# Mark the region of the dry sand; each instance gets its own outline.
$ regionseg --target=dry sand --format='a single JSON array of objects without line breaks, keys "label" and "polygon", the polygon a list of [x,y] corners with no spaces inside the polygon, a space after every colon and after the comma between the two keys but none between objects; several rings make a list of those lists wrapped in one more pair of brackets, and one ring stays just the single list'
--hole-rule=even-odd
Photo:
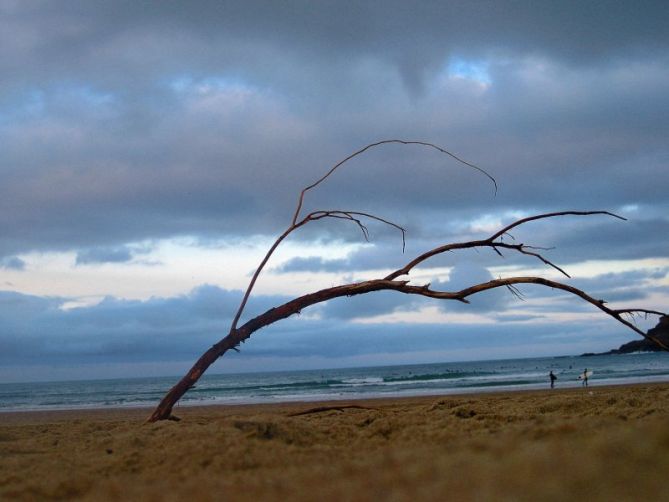
[{"label": "dry sand", "polygon": [[[107,410],[0,414],[0,500],[82,499],[87,500],[291,500],[540,500],[669,500],[666,482],[669,471],[669,384],[646,385],[480,395],[377,400],[353,403],[360,406],[293,416],[289,414],[318,406],[314,403],[193,408],[177,409],[183,421],[141,425],[149,410]],[[349,403],[329,403],[319,404],[338,407]]]}]

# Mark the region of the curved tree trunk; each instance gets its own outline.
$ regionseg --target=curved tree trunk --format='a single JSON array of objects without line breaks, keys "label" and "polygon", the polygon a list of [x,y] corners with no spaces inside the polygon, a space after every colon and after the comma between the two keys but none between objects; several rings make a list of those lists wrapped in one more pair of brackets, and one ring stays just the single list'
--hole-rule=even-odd
[{"label": "curved tree trunk", "polygon": [[147,421],[151,422],[172,418],[172,408],[186,392],[193,387],[210,365],[230,349],[237,350],[237,346],[251,336],[254,332],[279,320],[300,312],[303,308],[338,297],[351,296],[382,290],[393,290],[404,293],[438,299],[460,301],[468,304],[467,297],[493,288],[506,287],[514,294],[519,295],[515,284],[537,284],[567,292],[588,302],[642,336],[651,339],[665,350],[669,348],[653,337],[649,336],[624,317],[640,314],[665,314],[661,312],[644,309],[609,309],[603,300],[598,300],[571,286],[539,277],[519,277],[493,280],[485,283],[477,284],[456,292],[433,291],[429,285],[419,286],[409,285],[409,281],[397,279],[410,273],[412,269],[434,256],[447,252],[464,249],[490,248],[502,257],[501,249],[533,257],[568,277],[567,273],[542,255],[538,250],[544,249],[521,244],[505,242],[504,238],[512,230],[531,221],[564,216],[578,216],[605,215],[620,219],[626,219],[606,211],[565,211],[541,214],[520,219],[506,226],[486,239],[448,244],[434,248],[416,257],[401,268],[396,270],[384,278],[334,287],[299,297],[254,318],[238,328],[237,323],[241,317],[258,277],[279,245],[294,231],[308,223],[326,219],[346,220],[357,225],[366,240],[369,235],[363,220],[371,220],[391,226],[401,231],[403,252],[405,240],[405,228],[372,214],[355,211],[341,210],[313,211],[300,219],[306,193],[321,184],[345,163],[373,148],[389,144],[416,145],[438,151],[483,174],[491,180],[497,193],[497,181],[484,170],[463,160],[447,150],[431,143],[393,139],[370,144],[355,152],[336,164],[323,176],[300,192],[295,212],[289,226],[274,242],[253,274],[227,335],[203,354],[186,374],[164,397]]},{"label": "curved tree trunk", "polygon": [[147,421],[152,422],[171,418],[172,409],[177,402],[188,390],[192,388],[209,366],[230,349],[234,349],[248,338],[256,331],[277,321],[288,317],[299,312],[306,307],[338,297],[347,296],[352,296],[385,289],[397,289],[406,285],[408,281],[377,280],[334,287],[326,289],[294,299],[276,308],[271,309],[249,321],[239,328],[231,331],[228,335],[205,352],[177,384],[173,386],[161,401]]},{"label": "curved tree trunk", "polygon": [[539,277],[513,277],[504,279],[498,279],[475,285],[456,292],[443,292],[430,289],[429,285],[421,286],[409,285],[409,281],[382,279],[338,286],[322,290],[296,298],[278,307],[273,308],[250,320],[239,328],[231,331],[226,337],[206,351],[180,381],[166,394],[147,421],[153,422],[172,418],[172,409],[178,401],[199,379],[209,366],[230,349],[234,349],[258,330],[297,313],[309,306],[343,296],[353,296],[381,290],[392,290],[403,293],[444,300],[452,300],[468,303],[467,297],[489,290],[501,287],[513,288],[517,284],[535,284],[565,291],[586,301],[642,336],[652,340],[665,350],[669,348],[654,337],[649,336],[623,317],[624,314],[642,313],[663,314],[659,312],[640,309],[609,309],[603,300],[596,299],[581,290],[565,284]]}]

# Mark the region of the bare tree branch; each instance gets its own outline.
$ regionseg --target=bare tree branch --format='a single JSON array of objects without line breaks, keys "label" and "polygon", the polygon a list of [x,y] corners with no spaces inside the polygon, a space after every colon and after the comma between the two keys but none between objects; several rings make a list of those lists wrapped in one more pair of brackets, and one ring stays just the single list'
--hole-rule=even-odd
[{"label": "bare tree branch", "polygon": [[539,259],[546,264],[559,271],[566,276],[571,277],[565,271],[545,258],[540,254],[527,251],[529,249],[538,249],[522,244],[510,244],[494,240],[508,233],[510,229],[520,226],[525,223],[538,220],[570,215],[582,216],[599,215],[606,215],[624,220],[626,219],[607,211],[564,211],[560,212],[547,213],[521,219],[510,224],[486,239],[469,241],[460,243],[452,243],[437,247],[430,250],[413,259],[403,267],[393,272],[384,278],[391,280],[404,275],[408,275],[413,268],[432,257],[448,251],[486,247],[492,248],[498,255],[502,256],[498,248],[512,249],[524,254],[533,256]]},{"label": "bare tree branch", "polygon": [[235,330],[259,276],[274,252],[283,241],[294,231],[303,226],[311,221],[316,221],[325,218],[344,219],[356,223],[361,230],[366,241],[369,240],[369,233],[367,228],[357,216],[365,217],[380,222],[398,229],[401,231],[402,239],[402,247],[403,253],[405,248],[405,238],[406,232],[404,228],[388,220],[368,213],[353,211],[343,211],[339,210],[329,211],[323,211],[321,210],[310,213],[299,222],[291,224],[276,240],[272,245],[253,274],[245,293],[231,324],[230,331]]},{"label": "bare tree branch", "polygon": [[623,314],[644,315],[644,316],[651,315],[656,315],[658,316],[667,315],[659,311],[640,308],[635,308],[633,309],[616,309],[613,311],[619,314]]},{"label": "bare tree branch", "polygon": [[[350,155],[336,164],[323,176],[315,182],[303,189],[300,194],[295,212],[290,225],[277,239],[272,245],[255,271],[244,294],[239,307],[233,318],[230,330],[236,329],[237,325],[259,276],[262,271],[276,249],[287,236],[297,229],[310,221],[310,216],[319,213],[328,213],[323,211],[312,212],[299,222],[298,221],[306,192],[314,188],[323,182],[341,166],[350,160],[373,148],[388,144],[417,145],[434,149],[449,156],[457,161],[482,173],[491,180],[497,194],[497,182],[491,175],[481,168],[462,159],[444,148],[431,143],[420,141],[412,141],[397,139],[384,140],[369,144]],[[402,231],[403,252],[405,248],[405,233],[404,229],[381,218],[363,213],[348,212],[349,219],[357,223],[366,239],[368,239],[368,233],[365,226],[358,220],[352,217],[353,214],[364,215],[372,219],[394,226]]]},{"label": "bare tree branch", "polygon": [[400,276],[408,275],[415,267],[436,255],[460,249],[476,249],[489,247],[502,257],[501,249],[507,249],[537,259],[568,277],[566,272],[539,253],[542,248],[521,244],[511,244],[503,242],[503,236],[508,235],[513,239],[509,231],[528,222],[570,215],[579,216],[608,215],[619,219],[623,218],[607,211],[567,211],[542,214],[520,219],[504,227],[486,239],[447,244],[427,251],[384,278],[336,286],[301,296],[256,316],[238,328],[238,323],[259,276],[276,249],[291,233],[310,222],[330,218],[351,221],[359,227],[365,239],[369,239],[369,232],[362,220],[367,219],[391,226],[401,231],[404,252],[406,229],[390,221],[368,213],[340,210],[314,211],[299,220],[306,192],[323,182],[343,164],[372,148],[387,144],[419,145],[435,149],[484,174],[492,181],[497,192],[497,182],[486,171],[461,159],[450,152],[433,144],[420,141],[386,140],[367,145],[333,166],[325,175],[301,191],[293,218],[289,226],[273,243],[254,272],[226,336],[203,353],[188,372],[177,382],[163,398],[147,421],[170,419],[173,407],[186,392],[191,389],[210,365],[229,350],[238,350],[238,346],[261,328],[298,313],[309,306],[344,296],[353,296],[385,290],[437,299],[469,303],[469,297],[484,291],[505,287],[516,297],[522,299],[523,295],[517,288],[517,284],[534,284],[564,291],[582,299],[642,336],[652,340],[665,350],[669,348],[654,337],[646,334],[623,316],[647,315],[667,315],[662,312],[640,308],[610,309],[603,300],[595,299],[583,291],[572,286],[540,277],[520,277],[500,278],[468,287],[458,291],[437,291],[430,288],[430,284],[419,286],[411,285],[408,280],[398,280]]},{"label": "bare tree branch", "polygon": [[621,313],[640,312],[652,312],[642,309],[625,309],[617,310],[608,308],[603,300],[596,299],[578,288],[540,277],[513,277],[493,280],[452,292],[430,290],[429,285],[421,286],[410,285],[408,281],[379,279],[337,286],[301,296],[257,316],[229,334],[203,354],[191,369],[166,395],[147,421],[155,421],[169,418],[174,405],[185,392],[190,389],[211,364],[228,350],[233,349],[250,337],[255,332],[264,327],[301,312],[304,308],[336,298],[347,296],[355,296],[372,292],[387,290],[442,300],[452,300],[468,303],[468,297],[488,290],[520,284],[534,284],[564,291],[581,298],[645,338],[652,340],[665,350],[669,348],[655,337],[650,336],[622,317]]},{"label": "bare tree branch", "polygon": [[396,139],[389,140],[384,140],[369,144],[353,153],[337,163],[324,175],[315,182],[309,185],[302,190],[299,196],[297,206],[292,220],[293,226],[297,222],[303,203],[306,192],[318,186],[334,173],[340,167],[347,162],[371,149],[384,145],[390,144],[413,145],[417,145],[427,147],[438,151],[449,156],[455,160],[480,172],[490,179],[494,186],[495,195],[498,188],[496,180],[487,172],[481,168],[460,158],[451,152],[441,147],[434,144],[422,141],[416,141]]},{"label": "bare tree branch", "polygon": [[528,249],[541,249],[533,246],[527,246],[523,244],[511,245],[506,244],[502,243],[495,243],[494,247],[495,249],[499,247],[510,249],[517,251],[522,254],[534,257],[536,258],[545,264],[553,268],[561,273],[566,277],[571,278],[571,276],[564,270],[540,254],[532,251],[528,251]]},{"label": "bare tree branch", "polygon": [[405,252],[406,240],[406,230],[401,226],[388,220],[369,213],[354,211],[331,210],[329,211],[316,211],[309,214],[304,218],[313,221],[325,218],[334,218],[350,220],[356,223],[361,229],[366,240],[369,240],[369,233],[367,227],[363,225],[359,218],[354,217],[357,216],[367,218],[395,228],[401,232],[402,242],[402,251]]},{"label": "bare tree branch", "polygon": [[628,221],[623,217],[607,211],[562,211],[558,212],[546,213],[523,218],[516,221],[503,228],[491,236],[490,239],[493,240],[498,238],[503,235],[508,233],[512,229],[529,222],[544,219],[570,215],[577,216],[602,215],[607,215],[621,220]]}]

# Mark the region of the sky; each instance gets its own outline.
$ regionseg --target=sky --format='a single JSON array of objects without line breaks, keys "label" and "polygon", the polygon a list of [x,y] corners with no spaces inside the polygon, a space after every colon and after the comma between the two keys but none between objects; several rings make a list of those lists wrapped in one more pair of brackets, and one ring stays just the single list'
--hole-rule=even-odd
[{"label": "sky", "polygon": [[[382,277],[424,251],[447,242],[483,238],[516,219],[538,213],[568,210],[609,210],[627,218],[626,222],[601,215],[536,222],[513,231],[515,241],[538,246],[573,277],[565,281],[615,305],[669,311],[669,12],[664,2],[498,1],[444,2],[366,1],[38,1],[0,0],[0,382],[179,375],[209,346],[225,336],[251,274],[275,238],[290,224],[300,191],[348,155],[373,142],[390,139],[432,142],[484,169],[498,181],[498,192],[484,175],[432,149],[413,145],[385,144],[351,160],[305,197],[305,210],[343,210],[369,212],[406,228],[406,250],[397,229],[369,221],[369,242],[350,221],[316,221],[292,234],[266,265],[242,321],[294,297],[337,284]],[[301,369],[563,355],[611,349],[638,336],[577,299],[536,286],[526,286],[520,298],[501,290],[474,297],[470,306],[385,292],[334,300],[257,332],[237,353],[226,354],[209,371],[228,372]],[[410,273],[411,282],[451,290],[494,278],[531,274],[559,280],[556,272],[529,258],[480,250],[436,257]],[[656,324],[653,318],[637,320],[643,330]]]}]

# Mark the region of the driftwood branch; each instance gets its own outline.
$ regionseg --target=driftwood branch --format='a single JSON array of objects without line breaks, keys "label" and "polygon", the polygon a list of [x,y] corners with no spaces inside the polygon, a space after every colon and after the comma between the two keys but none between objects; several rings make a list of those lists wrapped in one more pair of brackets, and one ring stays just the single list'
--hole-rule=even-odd
[{"label": "driftwood branch", "polygon": [[331,406],[321,406],[307,409],[296,412],[291,413],[286,416],[293,417],[319,413],[331,411],[342,411],[345,409],[347,409],[377,410],[377,408],[373,408],[360,405],[335,405]]},{"label": "driftwood branch", "polygon": [[584,300],[640,335],[653,341],[667,351],[669,348],[654,337],[650,337],[631,322],[623,318],[623,314],[639,312],[643,313],[650,312],[644,309],[612,309],[606,306],[606,302],[595,298],[572,286],[540,277],[513,277],[498,279],[474,285],[464,289],[450,292],[433,290],[426,286],[410,285],[407,281],[380,279],[348,284],[325,289],[296,298],[278,307],[273,308],[250,320],[236,330],[230,332],[227,336],[204,353],[187,374],[169,392],[148,420],[154,421],[170,417],[173,405],[201,376],[208,367],[228,350],[235,347],[247,339],[255,332],[264,327],[301,312],[304,308],[336,298],[386,290],[442,300],[452,300],[468,303],[468,298],[481,292],[503,287],[514,286],[518,284],[535,284],[567,292]]},{"label": "driftwood branch", "polygon": [[560,282],[534,276],[501,278],[470,286],[458,291],[441,291],[432,289],[429,285],[412,285],[409,280],[399,278],[408,275],[416,267],[434,256],[461,249],[489,248],[501,255],[501,250],[508,250],[537,259],[568,277],[568,273],[539,253],[542,249],[535,246],[504,242],[503,237],[513,229],[530,222],[566,216],[580,216],[605,215],[623,220],[623,218],[607,211],[567,211],[548,213],[523,218],[509,224],[485,239],[446,244],[427,251],[411,260],[405,265],[383,278],[347,284],[328,288],[301,296],[256,316],[238,327],[238,323],[258,277],[276,249],[291,233],[310,222],[325,219],[340,219],[350,221],[358,226],[366,240],[370,235],[362,219],[374,221],[391,226],[401,231],[404,249],[405,229],[387,220],[371,214],[345,210],[314,211],[299,219],[305,195],[311,189],[319,185],[346,162],[372,148],[391,143],[426,146],[447,154],[458,161],[479,171],[491,179],[497,189],[495,179],[480,168],[464,161],[446,150],[432,144],[418,141],[388,140],[368,145],[347,157],[334,166],[321,178],[301,191],[291,224],[274,242],[253,274],[227,335],[207,350],[179,382],[171,388],[147,420],[152,422],[171,418],[174,405],[198,380],[210,365],[229,350],[234,350],[254,333],[262,328],[298,313],[307,307],[340,297],[361,295],[377,291],[389,291],[441,300],[468,303],[470,297],[482,292],[503,287],[508,289],[516,297],[523,298],[516,285],[527,284],[537,285],[566,292],[588,303],[640,335],[652,340],[664,349],[669,350],[667,346],[640,330],[633,322],[635,315],[667,315],[662,312],[641,308],[612,309],[603,300],[594,298],[582,290]]},{"label": "driftwood branch", "polygon": [[239,307],[233,318],[230,329],[231,332],[235,330],[258,278],[260,274],[278,246],[293,232],[309,222],[327,217],[348,219],[358,225],[366,239],[368,239],[368,230],[356,216],[363,216],[392,226],[401,230],[402,234],[403,251],[405,247],[405,230],[401,227],[382,218],[370,214],[351,211],[315,211],[298,221],[306,193],[321,184],[339,168],[351,160],[374,148],[389,144],[416,145],[432,149],[448,156],[460,163],[476,170],[484,175],[493,183],[496,195],[497,189],[497,182],[488,172],[477,166],[464,160],[444,148],[428,142],[396,139],[390,139],[369,144],[343,159],[336,164],[324,175],[315,182],[302,189],[299,196],[296,208],[290,225],[277,239],[271,246],[254,273],[244,294]]}]

